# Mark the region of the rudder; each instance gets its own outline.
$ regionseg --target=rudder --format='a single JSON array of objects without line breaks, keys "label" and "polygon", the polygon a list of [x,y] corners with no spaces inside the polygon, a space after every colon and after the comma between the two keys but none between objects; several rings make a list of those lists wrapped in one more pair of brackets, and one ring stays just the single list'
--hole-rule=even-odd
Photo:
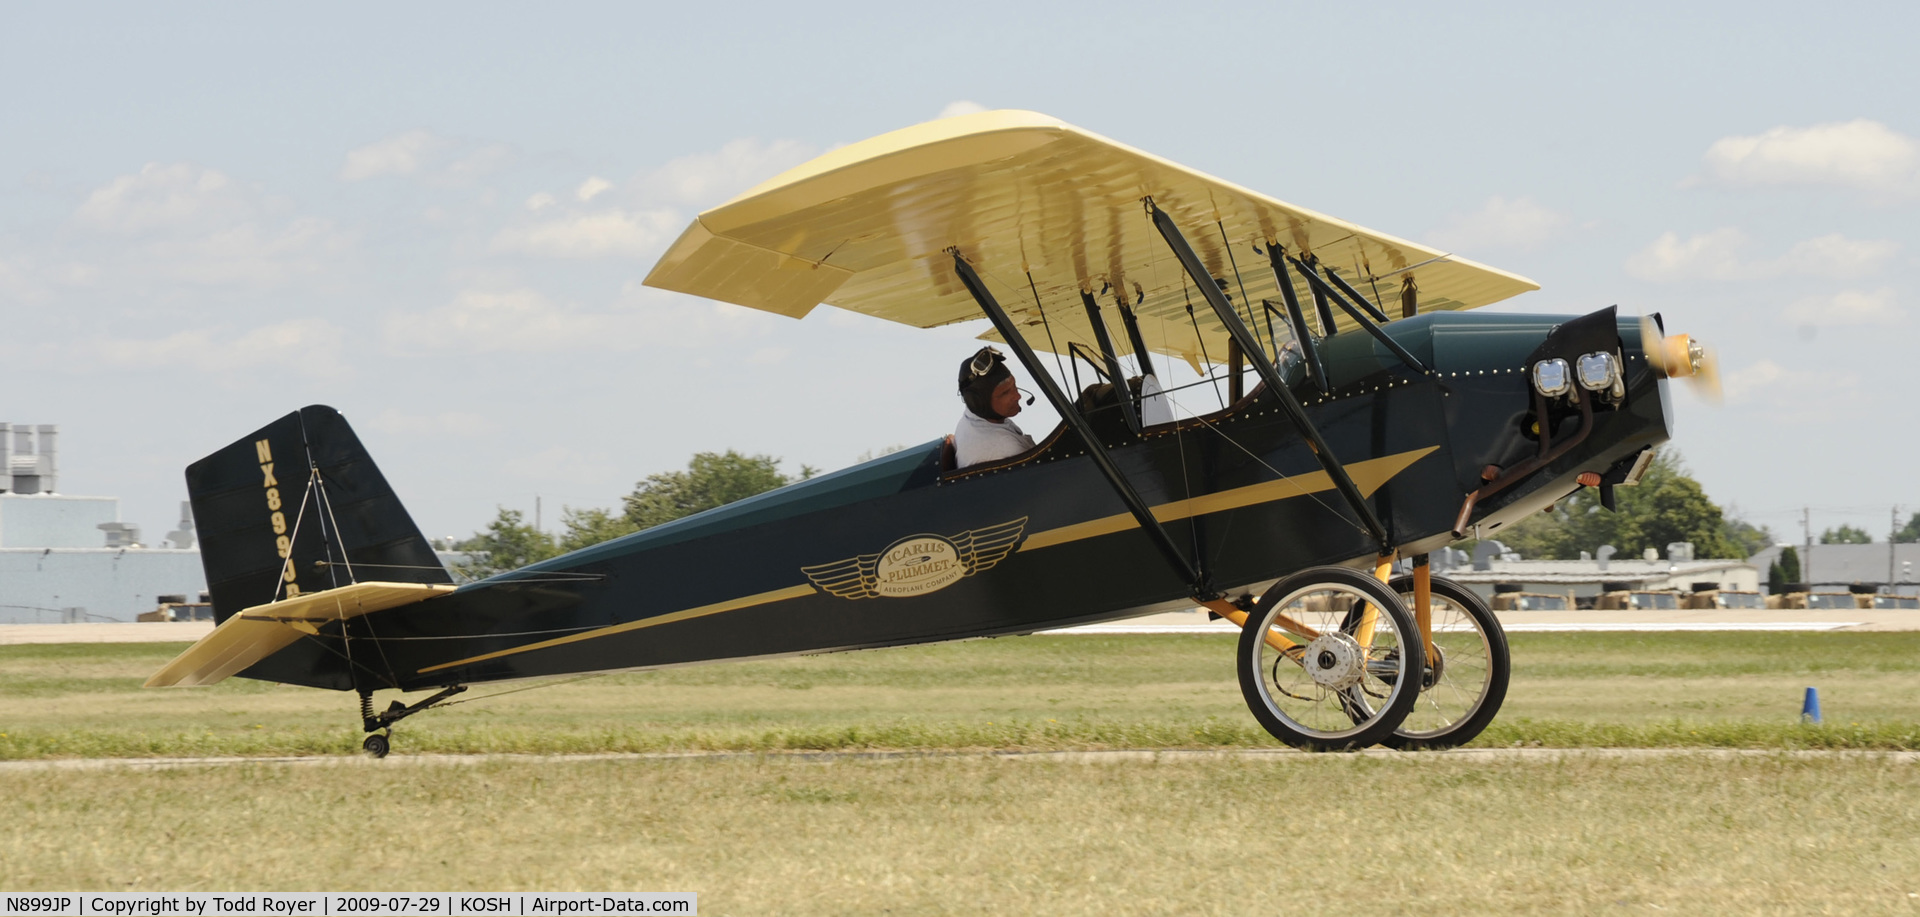
[{"label": "rudder", "polygon": [[[315,405],[290,413],[187,467],[186,478],[216,622],[223,622],[241,609],[364,580],[447,585],[453,581],[343,416],[331,407]],[[312,658],[270,658],[241,675],[340,688],[351,673],[327,653],[291,647],[283,653]]]}]

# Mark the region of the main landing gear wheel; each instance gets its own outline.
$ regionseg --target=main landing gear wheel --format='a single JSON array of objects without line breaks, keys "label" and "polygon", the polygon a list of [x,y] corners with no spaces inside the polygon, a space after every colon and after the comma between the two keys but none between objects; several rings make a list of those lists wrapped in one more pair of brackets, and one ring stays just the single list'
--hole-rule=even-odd
[{"label": "main landing gear wheel", "polygon": [[1302,571],[1278,582],[1260,599],[1242,631],[1237,652],[1237,667],[1243,694],[1256,720],[1285,744],[1312,751],[1345,751],[1379,743],[1392,734],[1418,699],[1421,639],[1410,614],[1398,597],[1374,577],[1343,567],[1317,567]]},{"label": "main landing gear wheel", "polygon": [[[1408,750],[1453,748],[1469,742],[1484,730],[1502,706],[1510,678],[1510,655],[1507,640],[1498,619],[1478,595],[1457,582],[1436,576],[1431,578],[1431,623],[1438,664],[1428,669],[1422,681],[1423,690],[1412,711],[1382,744]],[[1393,578],[1390,586],[1410,609],[1415,608],[1413,575]]]},{"label": "main landing gear wheel", "polygon": [[377,759],[386,757],[390,749],[390,742],[388,736],[376,733],[367,736],[363,742],[363,750],[370,756]]}]

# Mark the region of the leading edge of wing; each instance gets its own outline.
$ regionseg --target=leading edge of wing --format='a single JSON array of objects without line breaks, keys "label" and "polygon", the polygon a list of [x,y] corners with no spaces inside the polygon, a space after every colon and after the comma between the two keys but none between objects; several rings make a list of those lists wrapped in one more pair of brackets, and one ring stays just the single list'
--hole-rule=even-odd
[{"label": "leading edge of wing", "polygon": [[[923,328],[978,317],[978,309],[953,277],[947,249],[956,248],[990,276],[1024,287],[1029,273],[1042,299],[1077,306],[1077,290],[1113,285],[1125,291],[1143,283],[1149,300],[1180,290],[1179,269],[1166,270],[1164,249],[1141,218],[1140,199],[1149,197],[1189,228],[1209,265],[1224,275],[1229,267],[1223,246],[1278,241],[1295,254],[1313,252],[1344,272],[1363,266],[1380,278],[1416,275],[1424,308],[1475,308],[1539,287],[1529,279],[1287,203],[1031,111],[992,111],[915,125],[841,148],[796,167],[699,216],[648,274],[646,284],[801,318],[820,302]],[[1242,264],[1252,296],[1274,286],[1263,264]]]}]

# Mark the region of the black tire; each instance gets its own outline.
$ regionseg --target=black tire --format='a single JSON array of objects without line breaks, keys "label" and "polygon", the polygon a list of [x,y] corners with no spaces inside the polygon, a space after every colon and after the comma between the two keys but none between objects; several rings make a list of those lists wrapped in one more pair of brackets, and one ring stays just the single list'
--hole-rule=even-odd
[{"label": "black tire", "polygon": [[[1409,646],[1420,647],[1413,619],[1397,596],[1375,578],[1345,567],[1319,567],[1301,571],[1279,581],[1261,598],[1242,631],[1235,660],[1244,697],[1257,721],[1281,742],[1310,751],[1341,751],[1367,747],[1388,738],[1418,699],[1419,652],[1403,652]],[[1303,649],[1297,654],[1282,654],[1267,643],[1264,637],[1281,614],[1322,634],[1316,639],[1282,625],[1278,629]],[[1370,604],[1385,613],[1376,617],[1371,641],[1362,640],[1360,603]]]},{"label": "black tire", "polygon": [[376,733],[366,737],[363,743],[363,750],[370,756],[377,759],[386,757],[390,749],[390,743],[387,736]]},{"label": "black tire", "polygon": [[[1477,593],[1457,582],[1434,575],[1432,579],[1434,642],[1444,661],[1435,678],[1422,678],[1423,690],[1411,713],[1382,744],[1404,750],[1442,749],[1461,746],[1478,736],[1497,715],[1508,689],[1512,667],[1508,643],[1499,620]],[[1396,577],[1389,585],[1409,608],[1413,609],[1413,576]]]}]

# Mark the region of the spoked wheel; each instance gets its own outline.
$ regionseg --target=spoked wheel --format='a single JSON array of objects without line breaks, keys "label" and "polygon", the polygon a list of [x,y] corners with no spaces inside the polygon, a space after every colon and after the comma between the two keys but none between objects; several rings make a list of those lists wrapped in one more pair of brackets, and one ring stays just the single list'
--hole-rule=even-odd
[{"label": "spoked wheel", "polygon": [[1313,751],[1335,751],[1366,747],[1388,738],[1417,701],[1422,643],[1412,618],[1396,594],[1371,576],[1343,567],[1318,567],[1302,571],[1279,581],[1261,598],[1242,631],[1237,654],[1238,677],[1248,705],[1263,727],[1285,744]]},{"label": "spoked wheel", "polygon": [[[1436,576],[1431,578],[1431,623],[1437,662],[1422,678],[1423,690],[1412,711],[1382,744],[1408,750],[1452,748],[1469,742],[1483,731],[1500,709],[1507,691],[1511,667],[1507,640],[1498,619],[1478,595],[1455,581]],[[1395,577],[1390,585],[1410,610],[1415,610],[1413,575]]]}]

